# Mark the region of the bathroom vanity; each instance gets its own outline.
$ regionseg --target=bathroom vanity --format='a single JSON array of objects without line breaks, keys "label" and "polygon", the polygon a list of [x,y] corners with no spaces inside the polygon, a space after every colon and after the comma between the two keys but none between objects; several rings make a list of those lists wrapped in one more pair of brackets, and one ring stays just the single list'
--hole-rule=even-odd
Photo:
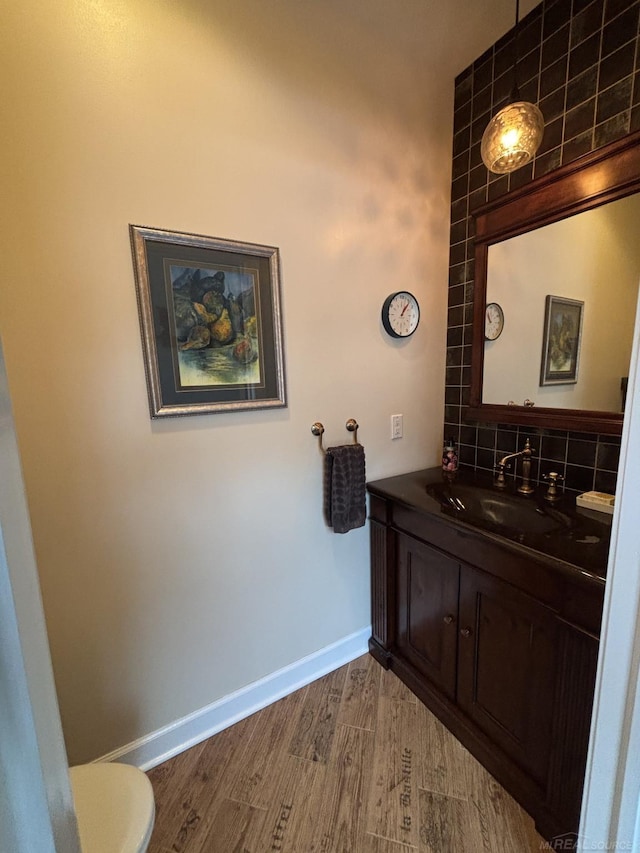
[{"label": "bathroom vanity", "polygon": [[577,832],[589,736],[610,532],[610,517],[577,508],[571,496],[552,505],[544,500],[544,488],[530,498],[495,488],[490,475],[461,471],[448,480],[438,467],[369,483],[371,552],[372,620],[371,654],[386,668],[391,668],[532,816],[540,833],[548,839],[564,833]]}]

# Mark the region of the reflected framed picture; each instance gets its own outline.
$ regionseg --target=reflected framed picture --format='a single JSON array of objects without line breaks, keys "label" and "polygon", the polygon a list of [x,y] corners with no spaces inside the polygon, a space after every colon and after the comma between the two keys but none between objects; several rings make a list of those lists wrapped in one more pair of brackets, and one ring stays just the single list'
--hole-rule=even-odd
[{"label": "reflected framed picture", "polygon": [[561,384],[575,384],[578,380],[578,374],[584,303],[583,301],[548,295],[546,297],[540,381],[541,386]]},{"label": "reflected framed picture", "polygon": [[280,290],[280,264],[278,248],[248,243],[131,225],[130,233],[150,411],[152,418],[280,407],[286,406],[286,398]]}]

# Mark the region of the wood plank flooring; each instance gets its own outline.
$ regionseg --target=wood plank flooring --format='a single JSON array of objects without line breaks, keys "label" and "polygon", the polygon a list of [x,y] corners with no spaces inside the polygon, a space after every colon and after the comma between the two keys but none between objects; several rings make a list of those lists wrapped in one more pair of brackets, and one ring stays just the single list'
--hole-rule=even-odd
[{"label": "wood plank flooring", "polygon": [[535,832],[533,821],[400,681],[367,654],[159,766],[148,773],[154,788],[157,816],[149,853],[418,853],[525,853],[544,849],[544,840]]}]

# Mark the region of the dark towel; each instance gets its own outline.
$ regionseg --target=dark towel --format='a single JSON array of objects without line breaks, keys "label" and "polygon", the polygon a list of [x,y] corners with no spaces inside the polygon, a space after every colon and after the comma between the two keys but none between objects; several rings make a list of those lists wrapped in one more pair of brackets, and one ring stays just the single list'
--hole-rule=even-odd
[{"label": "dark towel", "polygon": [[326,522],[337,533],[344,533],[364,525],[366,519],[365,496],[365,456],[363,447],[360,443],[327,448],[324,463],[324,511]]}]

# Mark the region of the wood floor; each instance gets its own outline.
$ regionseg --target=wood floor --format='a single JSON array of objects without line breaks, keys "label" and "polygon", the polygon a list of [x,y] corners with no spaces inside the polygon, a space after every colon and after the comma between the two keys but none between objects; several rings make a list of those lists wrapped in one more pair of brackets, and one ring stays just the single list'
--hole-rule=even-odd
[{"label": "wood floor", "polygon": [[149,775],[155,791],[157,816],[149,853],[387,853],[522,853],[544,849],[544,840],[535,832],[532,820],[393,674],[385,671],[367,654],[150,771]]}]

